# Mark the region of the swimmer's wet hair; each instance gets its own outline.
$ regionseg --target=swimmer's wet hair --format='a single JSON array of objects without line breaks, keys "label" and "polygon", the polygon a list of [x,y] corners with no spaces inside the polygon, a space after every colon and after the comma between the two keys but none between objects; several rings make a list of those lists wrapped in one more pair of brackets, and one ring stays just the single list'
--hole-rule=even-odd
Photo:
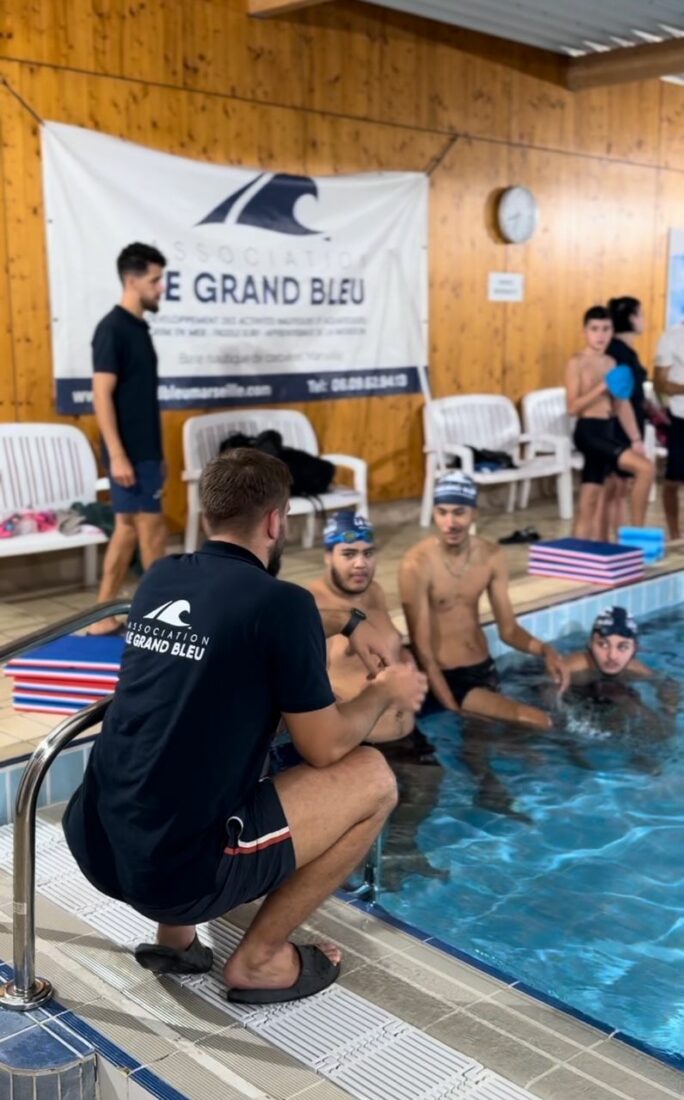
[{"label": "swimmer's wet hair", "polygon": [[292,481],[288,468],[281,460],[255,449],[245,447],[230,449],[211,460],[203,470],[200,480],[199,490],[201,507],[208,530],[213,534],[232,531],[248,535],[267,513],[276,509],[284,511],[290,496]]}]

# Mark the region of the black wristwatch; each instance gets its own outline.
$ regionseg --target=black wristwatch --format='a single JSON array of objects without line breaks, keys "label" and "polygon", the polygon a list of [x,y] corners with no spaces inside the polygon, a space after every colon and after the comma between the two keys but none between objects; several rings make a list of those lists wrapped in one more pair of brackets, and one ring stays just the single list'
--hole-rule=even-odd
[{"label": "black wristwatch", "polygon": [[341,631],[341,635],[349,638],[359,624],[367,619],[367,615],[362,611],[353,607],[349,620]]}]

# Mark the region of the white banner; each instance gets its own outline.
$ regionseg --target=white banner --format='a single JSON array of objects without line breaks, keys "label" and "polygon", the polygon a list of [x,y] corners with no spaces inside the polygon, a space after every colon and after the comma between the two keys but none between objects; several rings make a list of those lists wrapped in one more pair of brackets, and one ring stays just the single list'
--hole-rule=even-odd
[{"label": "white banner", "polygon": [[208,164],[162,153],[90,130],[49,122],[41,128],[54,365],[59,412],[84,413],[91,409],[91,339],[96,324],[120,297],[115,264],[120,249],[137,239],[158,246],[168,260],[161,310],[150,322],[159,361],[159,402],[167,408],[261,404],[419,391],[427,362],[427,177],[417,173],[388,173],[312,178]]}]

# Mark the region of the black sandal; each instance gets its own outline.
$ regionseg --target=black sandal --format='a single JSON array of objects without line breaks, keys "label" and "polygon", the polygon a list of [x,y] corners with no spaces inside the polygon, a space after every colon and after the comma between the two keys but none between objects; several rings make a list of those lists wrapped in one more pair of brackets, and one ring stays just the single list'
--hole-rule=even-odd
[{"label": "black sandal", "polygon": [[192,943],[184,950],[176,949],[161,945],[144,943],[137,946],[134,951],[135,959],[141,967],[156,974],[202,974],[210,971],[213,964],[213,951],[201,943],[196,935]]},{"label": "black sandal", "polygon": [[301,960],[301,970],[298,978],[292,986],[284,988],[244,989],[231,988],[226,996],[229,1002],[240,1004],[265,1005],[295,1001],[317,994],[333,984],[340,972],[340,965],[332,963],[320,948],[314,945],[302,945],[293,944]]}]

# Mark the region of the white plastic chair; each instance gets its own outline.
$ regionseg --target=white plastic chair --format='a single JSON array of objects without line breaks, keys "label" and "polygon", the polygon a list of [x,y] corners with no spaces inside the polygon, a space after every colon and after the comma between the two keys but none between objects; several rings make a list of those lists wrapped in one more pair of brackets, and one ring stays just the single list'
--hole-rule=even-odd
[{"label": "white plastic chair", "polygon": [[[569,441],[571,449],[570,462],[573,470],[582,470],[584,463],[584,456],[572,447],[572,437],[575,420],[567,413],[567,397],[565,387],[559,386],[532,391],[522,399],[522,417],[525,433],[534,439],[546,436],[558,437]],[[529,503],[530,485],[529,479],[521,485],[520,498],[520,506],[525,509]]]},{"label": "white plastic chair", "polygon": [[[43,510],[66,510],[75,502],[86,504],[96,501],[96,493],[99,486],[95,458],[87,437],[77,428],[62,424],[40,423],[0,424],[0,518],[24,509]],[[55,532],[15,536],[0,540],[0,559],[80,547],[84,553],[84,585],[91,586],[97,582],[97,545],[108,541],[104,532],[79,531],[69,535]]]},{"label": "white plastic chair", "polygon": [[[265,430],[271,429],[280,432],[284,445],[319,456],[318,442],[310,421],[301,412],[287,410],[255,409],[235,411],[225,411],[189,418],[183,425],[184,479],[187,484],[187,516],[185,536],[185,552],[193,552],[197,547],[200,514],[199,479],[203,468],[209,460],[218,454],[222,442],[231,434],[239,432],[249,436],[254,436]],[[352,470],[354,489],[334,486],[329,492],[319,495],[324,512],[344,508],[352,508],[364,515],[368,516],[367,463],[359,458],[343,454],[319,455],[336,466]],[[290,516],[305,516],[302,544],[305,549],[314,546],[316,509],[312,501],[304,497],[292,497],[290,501]]]},{"label": "white plastic chair", "polygon": [[[569,440],[556,435],[532,437],[522,432],[519,417],[513,404],[507,397],[496,395],[463,395],[428,401],[424,408],[425,451],[426,459],[424,488],[420,522],[422,526],[429,526],[432,510],[435,479],[447,471],[450,457],[459,457],[463,472],[470,475],[479,486],[508,484],[507,512],[514,511],[517,486],[534,478],[556,477],[559,511],[562,519],[572,519],[572,480]],[[474,467],[473,448],[509,453],[517,468],[478,473]]]}]

